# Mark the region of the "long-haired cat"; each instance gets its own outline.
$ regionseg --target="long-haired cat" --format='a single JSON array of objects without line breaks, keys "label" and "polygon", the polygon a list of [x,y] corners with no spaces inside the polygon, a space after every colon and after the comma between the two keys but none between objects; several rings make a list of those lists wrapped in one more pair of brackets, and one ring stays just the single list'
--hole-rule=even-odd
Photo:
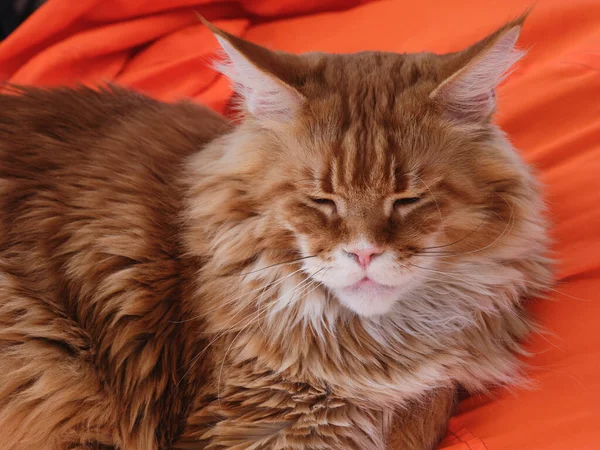
[{"label": "long-haired cat", "polygon": [[529,170],[493,121],[496,87],[521,54],[513,49],[524,19],[520,17],[464,51],[444,55],[366,52],[346,55],[315,53],[296,55],[270,51],[210,26],[228,58],[219,68],[233,81],[244,116],[235,126],[202,107],[186,103],[164,104],[122,89],[52,89],[16,88],[0,97],[0,445],[3,450],[84,449],[152,450],[157,449],[430,449],[440,440],[460,388],[473,391],[518,380],[520,343],[532,327],[523,309],[523,299],[541,293],[550,282],[546,229],[539,190]]}]

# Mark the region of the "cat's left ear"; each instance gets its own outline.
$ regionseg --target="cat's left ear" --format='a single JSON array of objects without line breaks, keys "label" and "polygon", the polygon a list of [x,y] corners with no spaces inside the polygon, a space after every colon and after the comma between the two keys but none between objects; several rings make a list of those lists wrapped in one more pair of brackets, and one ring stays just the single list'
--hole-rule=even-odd
[{"label": "cat's left ear", "polygon": [[294,119],[305,99],[303,95],[285,81],[285,77],[290,71],[290,60],[295,56],[284,53],[277,53],[237,37],[217,28],[200,16],[201,21],[208,27],[215,36],[225,53],[226,59],[216,64],[216,68],[233,82],[234,90],[242,97],[246,111],[261,122],[274,123],[286,123]]},{"label": "cat's left ear", "polygon": [[484,39],[463,51],[456,54],[453,59],[454,64],[458,63],[458,69],[443,81],[430,95],[431,99],[442,103],[446,110],[457,119],[471,121],[486,121],[490,119],[495,110],[496,102],[496,88],[509,73],[511,68],[525,53],[514,48],[528,12],[517,19],[508,23]]}]

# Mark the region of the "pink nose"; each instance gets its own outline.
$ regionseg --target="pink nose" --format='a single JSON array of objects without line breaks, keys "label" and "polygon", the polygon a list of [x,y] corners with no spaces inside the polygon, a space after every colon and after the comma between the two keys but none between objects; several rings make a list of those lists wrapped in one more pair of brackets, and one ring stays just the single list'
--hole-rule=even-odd
[{"label": "pink nose", "polygon": [[360,266],[364,268],[368,267],[374,258],[384,252],[380,249],[375,247],[366,247],[368,248],[354,249],[347,249],[346,252],[349,256],[353,257],[360,265]]}]

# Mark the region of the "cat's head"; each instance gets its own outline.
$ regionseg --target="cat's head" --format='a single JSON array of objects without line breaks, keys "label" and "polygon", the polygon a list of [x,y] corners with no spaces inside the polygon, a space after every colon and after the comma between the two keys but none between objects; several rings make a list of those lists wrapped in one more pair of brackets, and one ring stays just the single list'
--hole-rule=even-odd
[{"label": "cat's head", "polygon": [[521,53],[514,49],[524,18],[509,23],[464,51],[445,55],[366,52],[346,55],[312,53],[301,55],[274,52],[212,28],[227,57],[219,69],[232,80],[245,118],[236,132],[211,150],[214,162],[206,169],[203,195],[210,205],[196,207],[216,216],[211,234],[221,267],[255,268],[297,261],[305,275],[334,295],[343,305],[362,316],[383,315],[407,295],[439,276],[437,267],[465,260],[486,262],[515,259],[529,251],[532,242],[528,240],[539,214],[539,199],[529,172],[493,122],[497,87]]}]

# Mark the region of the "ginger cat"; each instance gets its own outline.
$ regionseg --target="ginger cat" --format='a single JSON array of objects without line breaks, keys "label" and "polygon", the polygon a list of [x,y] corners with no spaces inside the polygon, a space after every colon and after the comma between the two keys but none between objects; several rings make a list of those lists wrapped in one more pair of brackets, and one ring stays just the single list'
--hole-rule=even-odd
[{"label": "ginger cat", "polygon": [[313,53],[299,55],[270,51],[210,26],[227,56],[220,69],[233,81],[243,115],[236,126],[205,108],[186,103],[164,104],[120,88],[18,89],[0,96],[0,433],[3,450],[84,449],[154,450],[159,449],[432,449],[442,436],[460,388],[471,392],[519,380],[519,343],[532,329],[522,301],[543,291],[551,283],[543,205],[535,178],[493,120],[496,87],[521,55],[514,47],[525,17],[519,18],[461,52],[443,55],[366,52],[344,55]]}]

